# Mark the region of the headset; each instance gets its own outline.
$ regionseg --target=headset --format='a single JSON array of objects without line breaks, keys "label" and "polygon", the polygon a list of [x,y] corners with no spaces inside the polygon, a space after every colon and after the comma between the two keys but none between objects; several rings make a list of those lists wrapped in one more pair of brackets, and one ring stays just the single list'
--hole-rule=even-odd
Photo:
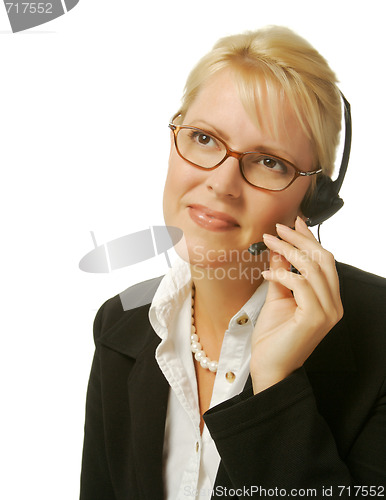
[{"label": "headset", "polygon": [[[306,224],[310,227],[322,224],[326,220],[333,216],[337,211],[341,209],[344,203],[339,194],[348,166],[351,147],[352,130],[351,107],[344,95],[340,92],[343,103],[343,107],[345,128],[345,137],[341,163],[337,179],[334,182],[329,176],[321,174],[317,179],[314,191],[310,198],[302,202],[301,206],[301,210],[304,216],[307,217]],[[266,245],[262,242],[252,243],[248,250],[251,254],[256,255],[267,249]]]}]

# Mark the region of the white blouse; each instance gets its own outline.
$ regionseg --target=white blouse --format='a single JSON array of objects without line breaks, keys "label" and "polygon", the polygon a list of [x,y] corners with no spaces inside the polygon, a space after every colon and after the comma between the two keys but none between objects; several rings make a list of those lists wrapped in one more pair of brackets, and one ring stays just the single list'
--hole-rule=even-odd
[{"label": "white blouse", "polygon": [[[164,469],[165,499],[170,500],[196,498],[210,500],[220,460],[214,441],[205,425],[201,436],[200,429],[200,415],[196,379],[193,358],[190,347],[191,305],[191,289],[192,283],[189,265],[179,258],[169,272],[163,279],[154,297],[149,313],[150,322],[161,340],[156,352],[156,359],[171,388],[169,396],[166,420],[163,457]],[[256,320],[265,300],[268,286],[268,282],[263,282],[248,301],[230,321],[224,337],[210,405],[210,408],[240,393],[243,389],[249,374],[250,350],[250,340]]]}]

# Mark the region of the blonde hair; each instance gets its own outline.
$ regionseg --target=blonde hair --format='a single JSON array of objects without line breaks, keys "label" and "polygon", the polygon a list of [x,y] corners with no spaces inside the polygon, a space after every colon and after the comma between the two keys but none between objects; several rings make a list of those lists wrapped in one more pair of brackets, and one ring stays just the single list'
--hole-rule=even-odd
[{"label": "blonde hair", "polygon": [[284,99],[288,100],[306,134],[310,138],[315,154],[316,166],[323,169],[324,174],[331,176],[333,172],[335,156],[341,125],[341,99],[339,90],[336,85],[336,77],[326,61],[308,42],[286,27],[271,26],[255,31],[226,37],[219,40],[210,52],[199,61],[188,77],[179,113],[183,119],[189,107],[209,78],[220,70],[226,68],[231,69],[235,77],[241,100],[248,114],[258,124],[265,123],[259,114],[259,102],[263,96],[267,97],[271,108],[274,127],[276,129]]}]

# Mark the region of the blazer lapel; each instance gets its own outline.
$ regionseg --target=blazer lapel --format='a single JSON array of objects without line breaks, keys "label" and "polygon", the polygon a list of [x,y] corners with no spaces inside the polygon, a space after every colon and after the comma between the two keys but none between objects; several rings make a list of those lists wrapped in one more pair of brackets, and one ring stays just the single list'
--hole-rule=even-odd
[{"label": "blazer lapel", "polygon": [[158,338],[149,344],[137,359],[128,381],[130,412],[132,427],[132,436],[136,470],[143,494],[143,498],[151,500],[163,498],[163,481],[162,474],[164,434],[169,387],[168,383],[160,370],[155,358],[155,351],[160,339]]},{"label": "blazer lapel", "polygon": [[162,457],[165,425],[169,386],[161,371],[155,358],[155,350],[161,341],[149,323],[148,316],[149,305],[124,313],[123,318],[104,334],[98,341],[103,345],[135,361],[128,372],[127,385],[129,408],[128,422],[130,422],[129,446],[132,447],[135,475],[139,485],[141,498],[152,500],[163,498]]}]

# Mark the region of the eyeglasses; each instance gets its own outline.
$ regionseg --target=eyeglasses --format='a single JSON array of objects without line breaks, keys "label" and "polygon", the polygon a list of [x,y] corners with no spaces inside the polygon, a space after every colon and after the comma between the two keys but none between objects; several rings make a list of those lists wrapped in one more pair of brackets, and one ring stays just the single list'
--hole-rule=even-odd
[{"label": "eyeglasses", "polygon": [[201,169],[210,170],[214,169],[221,165],[227,158],[232,157],[238,159],[241,174],[245,181],[253,186],[267,190],[278,191],[286,189],[300,176],[306,177],[321,173],[322,169],[306,172],[301,170],[287,160],[274,155],[256,151],[243,153],[232,150],[225,142],[213,134],[198,128],[183,125],[179,126],[169,122],[169,127],[173,132],[176,149],[180,157],[192,165]]}]

